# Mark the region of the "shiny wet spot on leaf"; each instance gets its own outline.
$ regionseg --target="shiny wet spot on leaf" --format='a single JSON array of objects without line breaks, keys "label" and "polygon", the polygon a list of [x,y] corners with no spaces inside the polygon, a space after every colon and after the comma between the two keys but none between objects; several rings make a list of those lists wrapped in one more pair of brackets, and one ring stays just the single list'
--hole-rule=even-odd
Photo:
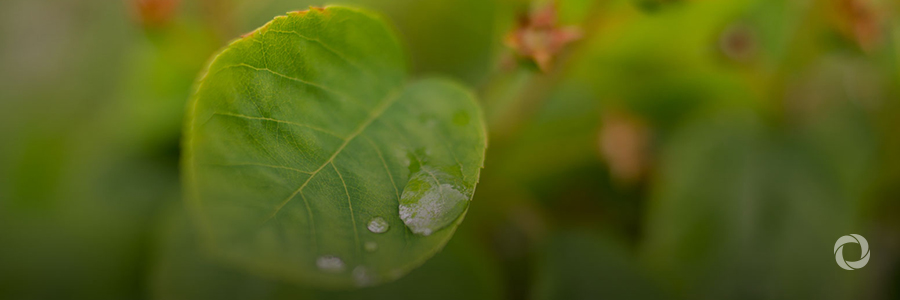
[{"label": "shiny wet spot on leaf", "polygon": [[468,196],[462,192],[452,184],[452,176],[436,170],[431,170],[423,166],[421,170],[411,176],[401,196],[399,211],[400,217],[408,228],[414,233],[426,236],[451,224],[465,211],[468,203]]},{"label": "shiny wet spot on leaf", "polygon": [[366,251],[371,252],[377,251],[378,247],[378,245],[376,242],[372,241],[367,241],[369,242],[365,242],[364,247]]},{"label": "shiny wet spot on leaf", "polygon": [[390,227],[388,223],[384,218],[380,217],[375,217],[369,222],[367,226],[368,230],[374,233],[383,233],[387,231]]},{"label": "shiny wet spot on leaf", "polygon": [[344,262],[338,257],[328,255],[330,256],[322,256],[317,259],[316,263],[318,268],[323,271],[327,272],[336,273],[340,272],[344,270],[345,266]]}]

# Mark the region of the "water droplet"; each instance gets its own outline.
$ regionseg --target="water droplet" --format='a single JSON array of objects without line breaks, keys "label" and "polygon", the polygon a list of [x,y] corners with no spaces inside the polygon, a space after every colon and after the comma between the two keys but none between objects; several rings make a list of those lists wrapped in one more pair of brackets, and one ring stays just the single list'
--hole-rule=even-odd
[{"label": "water droplet", "polygon": [[336,273],[343,271],[345,267],[344,262],[340,258],[336,256],[326,255],[327,256],[322,256],[318,258],[316,262],[319,269],[327,272]]},{"label": "water droplet", "polygon": [[411,176],[401,196],[399,211],[400,217],[412,232],[426,236],[451,224],[464,212],[468,203],[468,193],[461,192],[457,185],[453,185],[459,180],[450,175],[422,165],[421,170]]},{"label": "water droplet", "polygon": [[372,241],[366,241],[364,245],[365,250],[369,252],[373,252],[377,250],[378,249],[378,245],[376,242]]},{"label": "water droplet", "polygon": [[367,269],[363,266],[358,266],[352,271],[352,275],[358,287],[359,286],[366,286],[371,285],[373,281],[371,276],[369,274]]},{"label": "water droplet", "polygon": [[390,272],[390,278],[394,280],[398,279],[404,276],[407,273],[404,271],[399,269],[395,269]]},{"label": "water droplet", "polygon": [[367,226],[368,230],[374,233],[383,233],[387,231],[388,231],[389,227],[390,227],[388,223],[384,218],[380,217],[375,217],[369,222]]}]

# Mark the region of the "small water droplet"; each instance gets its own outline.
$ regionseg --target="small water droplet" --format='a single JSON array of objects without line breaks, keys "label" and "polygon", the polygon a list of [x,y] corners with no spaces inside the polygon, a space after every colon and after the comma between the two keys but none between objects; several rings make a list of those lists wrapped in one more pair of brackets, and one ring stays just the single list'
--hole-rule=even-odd
[{"label": "small water droplet", "polygon": [[367,226],[368,230],[374,233],[383,233],[387,231],[388,231],[389,227],[390,227],[388,223],[384,218],[380,217],[375,217],[369,222]]},{"label": "small water droplet", "polygon": [[407,273],[402,270],[398,269],[397,269],[390,271],[390,278],[396,280],[394,279],[398,279],[402,277]]},{"label": "small water droplet", "polygon": [[366,241],[364,245],[365,250],[369,252],[373,252],[377,250],[378,249],[378,245],[376,242],[372,241]]},{"label": "small water droplet", "polygon": [[358,266],[352,271],[352,275],[358,287],[359,286],[366,286],[371,285],[373,281],[371,276],[369,274],[367,269],[363,266]]},{"label": "small water droplet", "polygon": [[421,170],[411,176],[401,196],[399,211],[400,217],[412,232],[426,236],[451,224],[464,212],[468,203],[468,196],[452,183],[459,182],[456,178],[448,174],[422,166]]},{"label": "small water droplet", "polygon": [[318,258],[316,262],[318,267],[320,270],[332,273],[337,273],[343,271],[345,267],[344,263],[339,257],[330,255],[325,255],[327,256],[322,256]]}]

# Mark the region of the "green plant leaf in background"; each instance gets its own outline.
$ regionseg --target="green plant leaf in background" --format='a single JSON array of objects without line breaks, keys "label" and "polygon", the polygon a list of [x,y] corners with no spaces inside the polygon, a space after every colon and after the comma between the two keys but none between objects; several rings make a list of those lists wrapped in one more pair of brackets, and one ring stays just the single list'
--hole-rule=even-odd
[{"label": "green plant leaf in background", "polygon": [[270,276],[316,286],[337,288],[373,284],[397,279],[435,254],[449,239],[466,212],[483,164],[486,139],[481,112],[470,91],[444,80],[428,79],[406,83],[405,56],[395,35],[380,17],[362,11],[339,6],[284,15],[229,45],[214,59],[189,106],[186,126],[184,163],[188,202],[210,251],[221,259]]},{"label": "green plant leaf in background", "polygon": [[556,232],[547,242],[538,261],[535,276],[535,283],[532,290],[534,299],[596,299],[599,294],[605,299],[665,299],[669,298],[660,287],[635,260],[624,246],[619,244],[615,238],[582,230],[569,229]]},{"label": "green plant leaf in background", "polygon": [[[831,120],[808,128],[800,127],[789,134],[774,134],[752,114],[720,111],[679,131],[663,151],[663,164],[648,209],[642,259],[673,288],[698,298],[719,299],[750,295],[756,298],[777,298],[762,291],[776,291],[791,298],[850,299],[859,286],[853,276],[866,273],[850,273],[821,262],[830,259],[831,253],[820,253],[817,249],[833,244],[834,232],[862,227],[854,199],[861,196],[867,180],[856,181],[852,178],[841,178],[838,166],[853,167],[860,178],[871,173],[872,144],[865,124],[854,122],[854,107],[841,104],[842,109],[826,113]],[[823,147],[814,127],[837,125],[843,129],[828,131],[831,139],[854,147]]]}]

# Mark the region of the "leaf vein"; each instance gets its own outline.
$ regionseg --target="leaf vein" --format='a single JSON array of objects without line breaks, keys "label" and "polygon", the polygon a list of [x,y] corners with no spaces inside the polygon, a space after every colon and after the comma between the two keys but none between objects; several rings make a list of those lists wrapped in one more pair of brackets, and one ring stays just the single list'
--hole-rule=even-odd
[{"label": "leaf vein", "polygon": [[266,167],[268,168],[283,169],[305,174],[312,174],[312,172],[302,170],[290,167],[279,165],[274,165],[258,163],[248,162],[241,162],[237,163],[201,163],[205,165],[217,166],[230,167],[253,166]]},{"label": "leaf vein", "polygon": [[397,97],[397,91],[392,91],[376,110],[371,113],[369,118],[366,119],[336,150],[322,165],[312,172],[311,176],[305,181],[289,196],[279,204],[276,208],[263,222],[264,223],[271,219],[292,199],[305,188],[308,184],[321,170],[335,159],[352,140],[366,129],[375,119],[379,118],[388,107],[396,101]]},{"label": "leaf vein", "polygon": [[306,208],[307,214],[309,219],[311,238],[312,242],[312,246],[314,253],[318,252],[316,229],[314,218],[308,201],[301,192],[300,196],[303,201]]},{"label": "leaf vein", "polygon": [[258,71],[264,71],[283,78],[297,82],[303,83],[307,85],[312,86],[336,95],[349,99],[355,100],[354,98],[341,92],[339,92],[331,88],[312,82],[298,78],[286,75],[275,71],[268,68],[261,68],[257,67],[244,63],[240,63],[238,64],[221,67],[220,71],[233,68],[240,68],[240,67],[252,69]]},{"label": "leaf vein", "polygon": [[233,117],[254,120],[267,121],[288,124],[311,129],[334,136],[342,140],[346,140],[346,138],[340,135],[325,129],[310,125],[282,120],[272,118],[262,117],[256,117],[239,114],[223,112],[215,112],[214,115],[228,116]]},{"label": "leaf vein", "polygon": [[366,70],[363,68],[354,62],[350,60],[344,55],[320,40],[315,38],[308,37],[299,33],[295,31],[290,31],[271,29],[269,29],[265,32],[270,32],[287,34],[291,34],[295,35],[300,38],[309,41],[314,42],[333,54],[346,62],[351,65],[361,70]]},{"label": "leaf vein", "polygon": [[399,191],[397,187],[394,179],[386,162],[382,153],[375,143],[367,136],[363,136],[374,149],[378,155],[384,167],[386,172],[388,175],[396,194],[398,200],[399,202],[400,196]]},{"label": "leaf vein", "polygon": [[[367,136],[363,136],[375,150],[381,160],[386,172],[388,175],[392,184],[393,189],[394,188],[397,199],[397,207],[399,208],[401,197],[400,199],[400,194],[392,174],[380,150],[374,142]],[[404,231],[404,244],[403,251],[408,245],[408,235]]]},{"label": "leaf vein", "polygon": [[357,228],[355,216],[353,209],[351,198],[347,185],[342,175],[333,162],[330,162],[333,168],[338,175],[341,181],[347,196],[347,201],[350,213],[350,216],[353,229],[357,255],[359,256],[359,252],[361,247],[358,230]]}]

